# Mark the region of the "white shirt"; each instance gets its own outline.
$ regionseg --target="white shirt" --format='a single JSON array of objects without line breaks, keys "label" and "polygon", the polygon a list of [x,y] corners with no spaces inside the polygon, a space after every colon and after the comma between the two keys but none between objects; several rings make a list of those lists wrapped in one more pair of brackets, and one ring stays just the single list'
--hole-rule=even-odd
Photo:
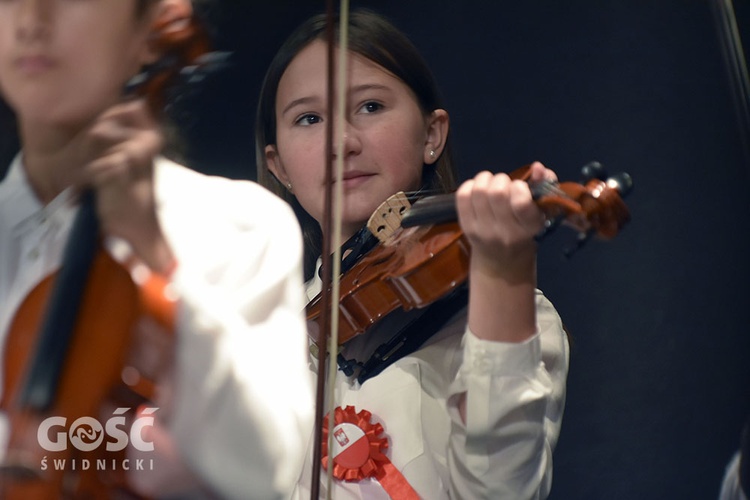
[{"label": "white shirt", "polygon": [[[163,411],[172,415],[167,427],[189,468],[222,498],[281,498],[287,496],[298,476],[312,422],[312,399],[306,362],[307,346],[303,309],[300,233],[294,215],[286,204],[255,183],[205,176],[161,158],[155,168],[156,199],[161,226],[180,265],[171,281],[180,296],[177,321],[173,407]],[[35,285],[60,266],[62,252],[76,209],[66,192],[45,207],[38,202],[31,189],[18,156],[0,186],[0,333],[3,343],[16,308]],[[7,429],[0,428],[0,439],[7,439]]]},{"label": "white shirt", "polygon": [[726,468],[721,484],[721,488],[719,496],[719,500],[748,500],[748,499],[744,492],[740,483],[740,475],[739,471],[741,455],[738,450],[733,456]]},{"label": "white shirt", "polygon": [[[335,406],[353,405],[358,412],[364,409],[372,413],[374,422],[381,423],[390,442],[386,455],[423,499],[535,499],[548,497],[552,479],[552,454],[558,439],[564,406],[569,354],[568,340],[557,312],[541,292],[536,293],[537,334],[526,342],[516,344],[480,340],[468,328],[465,308],[419,350],[395,362],[378,375],[360,384],[337,371]],[[333,498],[339,500],[360,499],[377,500],[390,498],[379,483],[372,478],[357,482],[344,482],[333,479]],[[357,358],[357,353],[368,352],[386,340],[392,332],[372,331],[348,341],[344,356]],[[312,450],[310,450],[294,499],[309,498]],[[467,424],[462,422],[457,409],[458,396],[465,391],[467,400]],[[321,290],[318,275],[308,285],[308,299],[312,298]],[[325,494],[327,479],[322,477],[321,495]],[[315,360],[311,358],[311,370],[315,370]]]}]

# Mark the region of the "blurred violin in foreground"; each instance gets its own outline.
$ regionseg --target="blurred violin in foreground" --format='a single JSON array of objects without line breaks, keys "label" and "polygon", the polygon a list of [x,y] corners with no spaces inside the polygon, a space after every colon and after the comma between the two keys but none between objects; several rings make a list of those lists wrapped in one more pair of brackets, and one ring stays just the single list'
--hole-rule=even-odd
[{"label": "blurred violin in foreground", "polygon": [[[397,193],[382,204],[369,219],[368,228],[381,242],[341,275],[339,309],[339,345],[364,332],[390,313],[398,309],[406,311],[427,306],[449,295],[463,285],[468,278],[470,246],[458,223],[454,192],[421,198],[412,206],[404,193]],[[593,237],[609,240],[615,237],[630,219],[629,211],[622,198],[632,190],[633,182],[626,172],[608,178],[599,162],[592,162],[582,168],[583,182],[537,182],[529,184],[534,200],[546,217],[545,229],[539,239],[560,225],[569,226],[577,232],[576,245],[565,252],[568,257]],[[319,340],[321,305],[320,294],[308,304],[306,309],[311,339],[317,344]],[[511,173],[510,178],[528,181],[530,167],[526,166]]]},{"label": "blurred violin in foreground", "polygon": [[[80,204],[65,247],[60,271],[48,276],[32,290],[18,308],[8,331],[3,362],[1,410],[6,414],[10,434],[9,441],[0,461],[0,498],[12,500],[34,498],[137,498],[127,484],[125,475],[129,467],[124,450],[129,441],[134,446],[141,441],[140,426],[128,427],[128,421],[133,419],[132,407],[150,400],[154,393],[154,381],[130,364],[131,354],[137,347],[134,331],[140,318],[150,318],[171,334],[174,304],[161,291],[163,287],[148,285],[154,282],[140,279],[147,270],[143,265],[125,265],[114,259],[104,247],[95,205],[94,191],[88,190],[81,194]],[[179,10],[165,12],[154,26],[150,42],[154,50],[164,54],[162,58],[131,81],[124,93],[144,98],[152,112],[159,114],[164,110],[166,89],[196,75],[214,61],[204,29],[193,17],[185,15]],[[112,412],[104,427],[98,418]]]}]

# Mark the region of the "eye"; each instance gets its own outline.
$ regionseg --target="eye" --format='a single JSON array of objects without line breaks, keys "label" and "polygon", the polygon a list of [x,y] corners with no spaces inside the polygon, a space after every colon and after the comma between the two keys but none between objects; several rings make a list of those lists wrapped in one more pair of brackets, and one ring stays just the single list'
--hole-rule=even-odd
[{"label": "eye", "polygon": [[315,114],[309,113],[302,115],[293,122],[297,125],[307,126],[319,123],[322,121],[321,117]]},{"label": "eye", "polygon": [[374,101],[368,101],[361,106],[360,111],[366,113],[374,113],[384,108],[381,103]]}]

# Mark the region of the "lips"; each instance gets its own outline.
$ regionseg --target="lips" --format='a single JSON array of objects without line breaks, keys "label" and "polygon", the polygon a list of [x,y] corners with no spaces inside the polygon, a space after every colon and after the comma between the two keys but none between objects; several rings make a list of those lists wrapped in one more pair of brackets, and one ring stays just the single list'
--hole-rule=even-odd
[{"label": "lips", "polygon": [[376,174],[360,171],[349,171],[343,173],[343,183],[345,188],[351,188],[356,187],[365,182]]},{"label": "lips", "polygon": [[364,172],[360,170],[351,170],[349,171],[344,173],[343,177],[345,181],[347,181],[351,179],[355,179],[359,177],[371,177],[376,174],[374,174],[370,172]]},{"label": "lips", "polygon": [[25,55],[16,59],[15,63],[15,67],[19,69],[23,74],[32,75],[43,73],[54,67],[54,61],[49,57],[42,55]]}]

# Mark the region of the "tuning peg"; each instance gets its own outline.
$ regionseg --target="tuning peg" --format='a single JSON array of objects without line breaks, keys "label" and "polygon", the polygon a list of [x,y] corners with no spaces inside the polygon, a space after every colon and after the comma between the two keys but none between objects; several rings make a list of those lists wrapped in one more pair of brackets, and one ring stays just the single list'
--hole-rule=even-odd
[{"label": "tuning peg", "polygon": [[583,178],[583,183],[593,179],[605,180],[607,176],[606,171],[603,165],[597,161],[592,161],[584,165],[581,169],[581,174]]},{"label": "tuning peg", "polygon": [[618,191],[621,197],[625,197],[632,191],[633,187],[633,181],[631,176],[626,171],[606,179],[607,186]]}]

